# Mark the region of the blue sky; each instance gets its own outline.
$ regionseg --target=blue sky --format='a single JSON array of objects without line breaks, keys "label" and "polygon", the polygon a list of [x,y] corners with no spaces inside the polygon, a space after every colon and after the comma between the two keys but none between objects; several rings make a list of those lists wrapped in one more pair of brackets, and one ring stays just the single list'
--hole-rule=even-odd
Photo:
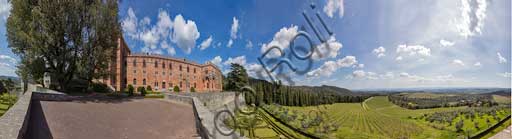
[{"label": "blue sky", "polygon": [[[229,71],[229,63],[240,63],[248,69],[250,75],[255,77],[262,67],[257,63],[257,57],[271,46],[278,46],[290,54],[289,41],[299,31],[303,30],[311,34],[317,50],[313,55],[311,69],[304,74],[297,74],[284,67],[284,73],[297,85],[331,85],[353,89],[368,88],[440,87],[511,87],[511,14],[510,0],[430,0],[418,1],[396,0],[385,1],[353,0],[304,1],[286,0],[279,1],[271,0],[237,1],[233,0],[221,1],[197,1],[193,0],[147,1],[123,0],[120,4],[120,19],[123,30],[123,35],[133,52],[146,52],[188,59],[202,63],[210,61],[218,65],[225,73]],[[322,44],[318,41],[302,16],[303,10],[312,17],[316,11],[335,34]],[[7,46],[5,35],[0,35],[0,75],[14,75],[14,66],[18,58],[12,54]],[[4,0],[0,0],[0,34],[5,34],[5,19],[9,14],[10,5]],[[299,68],[307,67],[306,62],[296,59],[291,62]],[[304,39],[297,39],[296,44],[305,44]],[[310,3],[315,3],[316,9],[310,9]],[[315,18],[313,22],[319,23]],[[271,53],[270,58],[276,54]]]}]

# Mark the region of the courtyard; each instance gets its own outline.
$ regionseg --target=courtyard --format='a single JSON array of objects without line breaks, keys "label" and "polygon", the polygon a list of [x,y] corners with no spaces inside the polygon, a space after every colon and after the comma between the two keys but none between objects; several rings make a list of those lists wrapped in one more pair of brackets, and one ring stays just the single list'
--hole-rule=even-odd
[{"label": "courtyard", "polygon": [[198,138],[195,125],[193,109],[191,105],[172,102],[159,99],[108,99],[106,100],[76,101],[43,101],[33,100],[30,112],[31,117],[29,123],[26,136],[28,138],[45,138],[66,139],[70,138],[75,139],[88,139],[92,138],[99,139],[128,138]]}]

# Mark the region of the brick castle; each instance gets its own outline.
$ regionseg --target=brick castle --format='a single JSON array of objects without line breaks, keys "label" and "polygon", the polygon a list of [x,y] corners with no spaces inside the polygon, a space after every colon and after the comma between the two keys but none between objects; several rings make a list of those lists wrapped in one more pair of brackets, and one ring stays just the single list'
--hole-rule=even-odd
[{"label": "brick castle", "polygon": [[113,57],[109,66],[112,74],[107,78],[101,81],[111,86],[117,91],[124,90],[129,84],[136,88],[141,86],[145,87],[150,86],[155,90],[172,90],[174,86],[178,86],[181,92],[190,92],[192,87],[197,92],[215,92],[222,91],[222,73],[220,69],[209,61],[204,64],[199,64],[185,59],[181,59],[157,55],[147,54],[132,54],[123,38],[119,38],[116,53]]}]

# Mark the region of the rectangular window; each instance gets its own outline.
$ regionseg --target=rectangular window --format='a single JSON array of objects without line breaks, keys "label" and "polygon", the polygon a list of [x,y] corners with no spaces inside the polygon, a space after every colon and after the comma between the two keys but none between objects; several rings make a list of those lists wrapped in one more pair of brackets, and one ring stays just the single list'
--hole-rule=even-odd
[{"label": "rectangular window", "polygon": [[193,73],[196,73],[196,68],[194,68],[193,71]]},{"label": "rectangular window", "polygon": [[133,67],[136,67],[136,60],[134,58],[133,63]]},{"label": "rectangular window", "polygon": [[189,71],[189,67],[187,67],[187,74]]},{"label": "rectangular window", "polygon": [[136,73],[136,70],[133,70],[133,73]]}]

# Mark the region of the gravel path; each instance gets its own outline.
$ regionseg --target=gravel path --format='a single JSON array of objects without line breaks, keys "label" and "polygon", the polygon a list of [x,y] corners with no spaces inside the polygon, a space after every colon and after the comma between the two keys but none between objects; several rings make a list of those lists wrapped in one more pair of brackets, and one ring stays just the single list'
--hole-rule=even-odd
[{"label": "gravel path", "polygon": [[28,131],[28,138],[81,139],[126,139],[131,138],[136,139],[171,138],[175,139],[182,138],[198,138],[196,131],[194,117],[192,106],[184,104],[180,104],[153,99],[133,99],[122,101],[103,101],[99,102],[91,101],[86,102],[80,101],[65,102],[47,101],[38,101],[33,104],[32,116],[38,115],[31,119]]}]

